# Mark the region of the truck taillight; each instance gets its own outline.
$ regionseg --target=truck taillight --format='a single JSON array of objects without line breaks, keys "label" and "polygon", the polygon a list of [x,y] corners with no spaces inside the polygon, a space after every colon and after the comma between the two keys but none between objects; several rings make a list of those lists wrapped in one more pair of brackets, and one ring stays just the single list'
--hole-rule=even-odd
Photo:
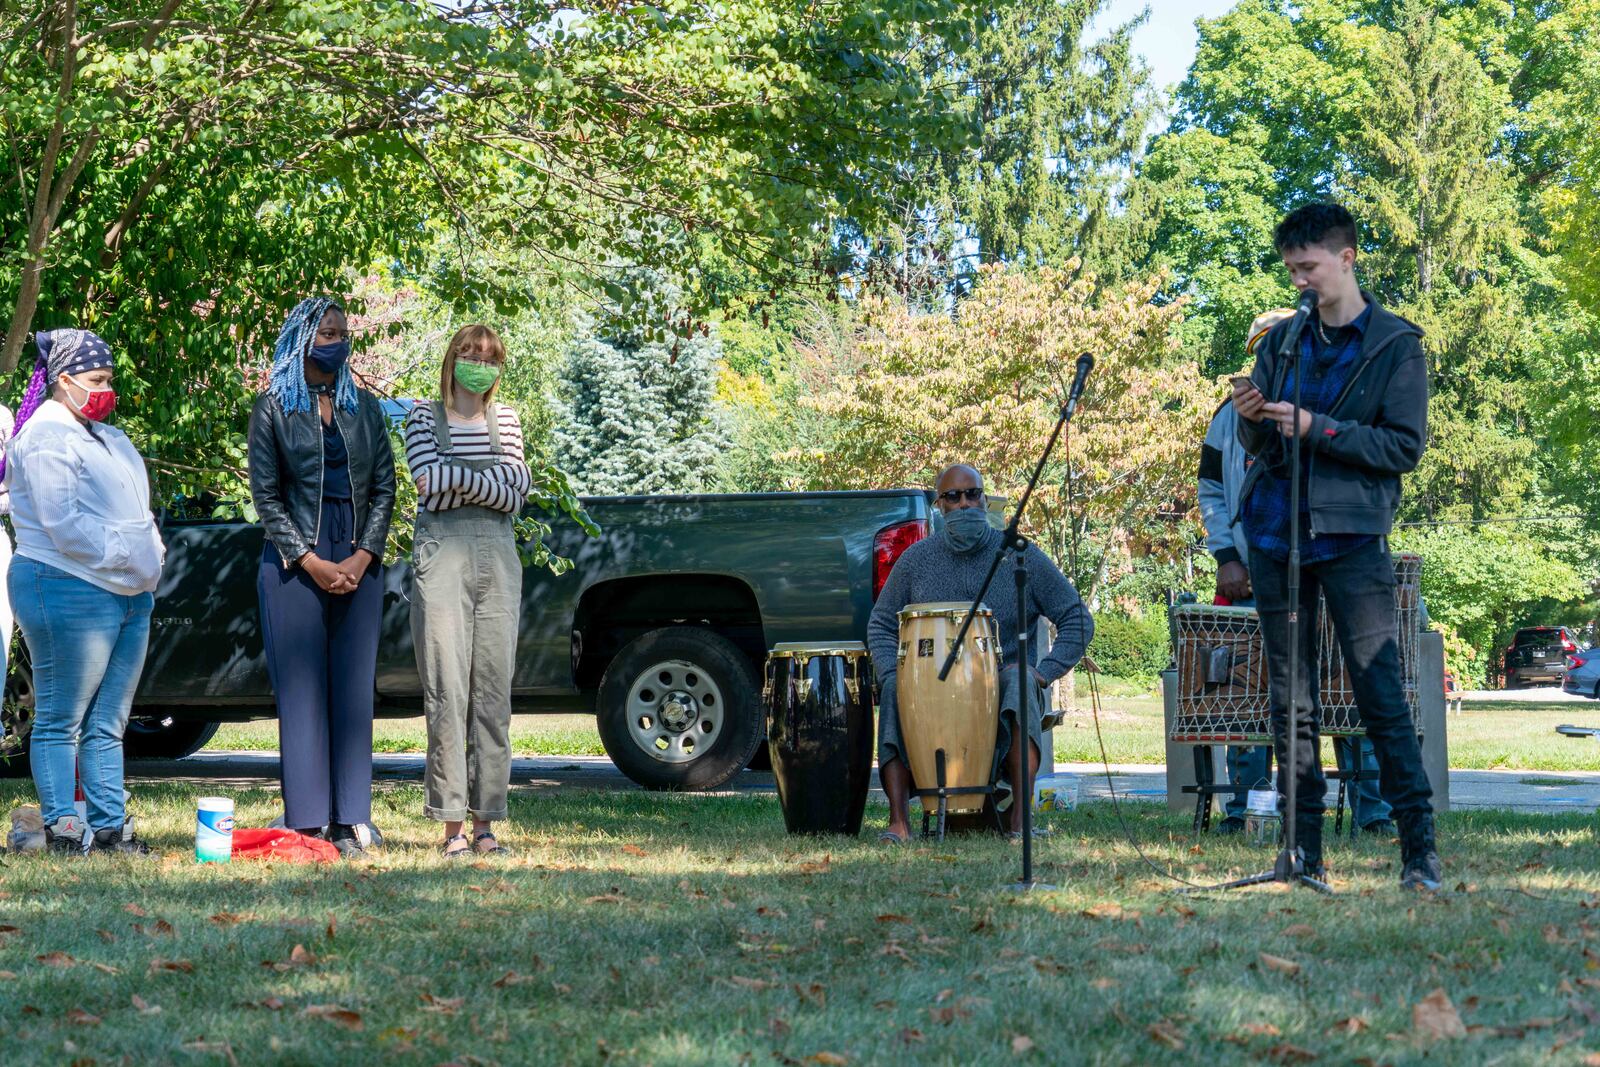
[{"label": "truck taillight", "polygon": [[895,563],[908,547],[927,536],[928,525],[926,520],[918,519],[891,525],[879,531],[875,537],[873,548],[873,600],[877,599],[889,577]]}]

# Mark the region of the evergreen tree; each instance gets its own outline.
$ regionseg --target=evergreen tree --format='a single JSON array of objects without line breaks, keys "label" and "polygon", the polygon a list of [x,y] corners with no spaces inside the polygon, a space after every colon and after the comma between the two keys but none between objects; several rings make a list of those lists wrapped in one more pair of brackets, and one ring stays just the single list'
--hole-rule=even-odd
[{"label": "evergreen tree", "polygon": [[649,341],[584,317],[569,348],[558,382],[560,414],[554,433],[557,462],[569,473],[576,490],[587,495],[706,492],[717,488],[718,461],[728,442],[715,402],[716,381],[721,363],[721,343],[709,332],[663,342]]}]

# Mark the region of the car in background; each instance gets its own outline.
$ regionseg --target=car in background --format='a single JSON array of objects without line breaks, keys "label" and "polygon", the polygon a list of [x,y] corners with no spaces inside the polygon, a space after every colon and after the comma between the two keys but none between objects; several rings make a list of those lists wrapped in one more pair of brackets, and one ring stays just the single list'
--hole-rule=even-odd
[{"label": "car in background", "polygon": [[1510,689],[1530,688],[1541,685],[1560,685],[1567,669],[1566,658],[1579,651],[1573,633],[1565,626],[1538,626],[1519,628],[1505,654],[1505,688]]},{"label": "car in background", "polygon": [[1600,650],[1592,648],[1572,653],[1566,657],[1566,671],[1562,685],[1562,691],[1600,700]]}]

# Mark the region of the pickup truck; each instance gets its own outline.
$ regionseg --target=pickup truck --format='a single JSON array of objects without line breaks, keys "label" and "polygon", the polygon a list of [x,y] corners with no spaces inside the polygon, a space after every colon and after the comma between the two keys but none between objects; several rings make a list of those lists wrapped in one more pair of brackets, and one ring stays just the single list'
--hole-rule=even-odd
[{"label": "pickup truck", "polygon": [[[648,789],[709,789],[722,784],[749,764],[766,737],[760,687],[766,651],[779,642],[863,640],[872,603],[899,554],[928,532],[931,496],[920,489],[879,491],[589,498],[583,503],[603,533],[590,538],[574,523],[556,523],[548,541],[552,550],[575,564],[559,577],[543,567],[525,569],[513,707],[522,712],[593,712],[607,752],[622,771]],[[180,757],[202,748],[220,723],[275,715],[262,645],[255,578],[264,540],[260,527],[246,522],[164,518],[161,526],[169,551],[156,599],[148,654],[127,737],[129,757]],[[376,681],[377,715],[404,716],[420,713],[421,697],[409,622],[410,568],[403,560],[385,572],[385,607]],[[26,742],[32,691],[24,645],[16,641],[2,722],[11,738],[0,771],[27,774]]]}]

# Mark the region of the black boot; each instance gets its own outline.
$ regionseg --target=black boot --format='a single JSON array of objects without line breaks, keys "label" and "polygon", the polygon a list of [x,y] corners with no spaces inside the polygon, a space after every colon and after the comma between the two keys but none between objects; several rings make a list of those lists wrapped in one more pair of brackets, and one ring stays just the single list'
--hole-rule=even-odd
[{"label": "black boot", "polygon": [[1322,838],[1323,820],[1320,816],[1314,819],[1297,818],[1295,824],[1297,848],[1302,858],[1304,873],[1319,880],[1324,880],[1326,874],[1322,854]]},{"label": "black boot", "polygon": [[1402,889],[1437,891],[1441,886],[1443,874],[1442,863],[1436,851],[1433,817],[1431,813],[1426,812],[1399,818],[1402,869],[1400,881]]},{"label": "black boot", "polygon": [[359,838],[357,830],[354,825],[333,823],[329,827],[327,838],[339,852],[342,858],[349,859],[365,855],[365,850]]}]

